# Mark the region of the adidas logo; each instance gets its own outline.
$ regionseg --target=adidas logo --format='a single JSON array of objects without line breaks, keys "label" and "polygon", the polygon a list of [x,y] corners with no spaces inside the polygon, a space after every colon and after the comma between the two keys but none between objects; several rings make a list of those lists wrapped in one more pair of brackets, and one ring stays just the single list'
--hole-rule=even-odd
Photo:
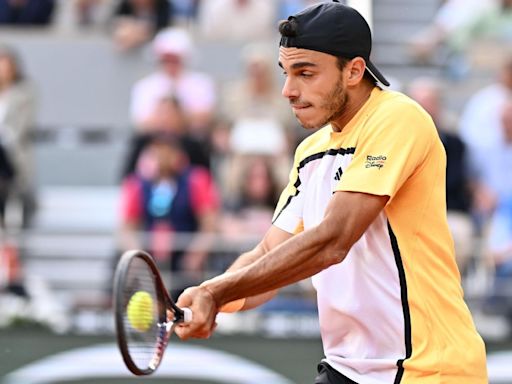
[{"label": "adidas logo", "polygon": [[334,180],[338,181],[341,180],[341,175],[342,177],[343,172],[341,167],[339,167],[334,178]]}]

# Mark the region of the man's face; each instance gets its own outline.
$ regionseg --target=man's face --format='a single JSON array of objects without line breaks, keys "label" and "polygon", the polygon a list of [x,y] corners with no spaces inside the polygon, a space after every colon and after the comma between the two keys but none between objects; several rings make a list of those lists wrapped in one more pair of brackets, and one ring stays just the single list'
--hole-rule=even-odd
[{"label": "man's face", "polygon": [[171,53],[160,54],[159,60],[161,67],[169,76],[174,77],[178,76],[181,72],[183,68],[183,58],[177,54]]},{"label": "man's face", "polygon": [[155,163],[156,168],[159,176],[165,176],[174,175],[178,174],[182,164],[183,159],[183,155],[181,150],[178,145],[164,143],[160,143],[156,142],[158,143],[153,143],[149,146],[148,151],[149,154]]},{"label": "man's face", "polygon": [[347,90],[343,80],[342,73],[337,64],[337,58],[331,55],[311,50],[280,47],[279,56],[279,64],[283,69],[286,76],[286,80],[282,90],[282,95],[288,99],[295,115],[304,128],[319,128],[341,117],[345,111],[348,100]]}]

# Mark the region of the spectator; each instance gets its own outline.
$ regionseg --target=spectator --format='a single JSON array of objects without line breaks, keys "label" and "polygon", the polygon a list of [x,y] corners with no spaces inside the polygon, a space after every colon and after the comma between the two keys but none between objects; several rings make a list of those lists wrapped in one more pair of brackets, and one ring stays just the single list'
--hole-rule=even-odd
[{"label": "spectator", "polygon": [[201,0],[169,0],[171,4],[176,20],[176,25],[186,25],[190,23],[196,21]]},{"label": "spectator", "polygon": [[35,93],[33,87],[24,75],[17,55],[10,48],[4,47],[0,49],[0,140],[6,151],[6,157],[13,167],[15,195],[21,200],[23,208],[23,224],[27,225],[35,207],[34,186],[34,165],[32,159],[32,150],[30,142],[30,132],[34,125],[35,115]]},{"label": "spectator", "polygon": [[179,102],[176,98],[171,96],[163,98],[157,105],[155,110],[152,115],[142,123],[132,140],[127,162],[123,176],[126,176],[134,171],[139,158],[145,147],[155,133],[171,134],[180,138],[184,149],[192,165],[198,165],[209,169],[210,164],[208,151],[202,143],[189,134],[186,118],[183,110]]},{"label": "spectator", "polygon": [[492,192],[495,209],[492,214],[485,244],[485,252],[495,269],[494,285],[489,302],[494,310],[498,309],[507,316],[512,326],[512,285],[511,281],[512,275],[512,179],[511,175],[512,163],[512,97],[503,105],[501,116],[503,123],[503,142],[488,154],[488,163],[482,164],[481,183]]},{"label": "spectator", "polygon": [[156,106],[161,99],[171,94],[175,95],[184,109],[192,134],[203,135],[210,125],[215,111],[216,93],[213,81],[208,75],[188,69],[188,65],[193,53],[193,46],[191,38],[183,29],[169,28],[158,33],[153,42],[153,48],[158,60],[159,66],[158,70],[137,82],[133,88],[131,103],[131,113],[133,122],[136,127],[143,125],[153,112]]},{"label": "spectator", "polygon": [[492,288],[486,304],[486,309],[506,316],[512,326],[512,199],[500,201],[490,221],[489,230],[486,239],[485,248],[484,252],[494,271],[494,279]]},{"label": "spectator", "polygon": [[245,118],[268,118],[276,120],[281,126],[289,128],[297,126],[292,113],[290,112],[286,101],[282,96],[275,77],[275,60],[274,55],[270,54],[268,46],[260,44],[253,44],[245,47],[242,53],[242,58],[244,70],[244,77],[229,84],[224,88],[221,106],[222,113],[225,118],[232,123]]},{"label": "spectator", "polygon": [[[158,262],[169,263],[172,272],[181,272],[185,278],[192,279],[200,277],[206,262],[210,240],[204,237],[216,230],[216,220],[218,208],[218,196],[210,174],[205,168],[190,166],[179,141],[173,136],[159,134],[154,136],[144,150],[135,173],[127,177],[123,182],[121,195],[122,207],[122,238],[125,249],[141,248],[148,249]],[[146,243],[136,236],[139,231],[144,231],[149,236]],[[185,285],[176,287],[173,292],[177,293],[185,286],[191,283],[190,279]],[[193,233],[192,240],[182,237]]]},{"label": "spectator", "polygon": [[452,50],[457,51],[464,51],[473,44],[473,40],[484,39],[507,43],[512,42],[512,32],[510,26],[512,22],[512,0],[498,0],[496,5],[478,13],[468,24],[464,25],[451,36],[448,42]]},{"label": "spectator", "polygon": [[269,54],[267,46],[262,44],[253,44],[245,47],[242,55],[245,71],[243,78],[234,81],[226,86],[223,92],[221,107],[221,114],[231,127],[228,139],[230,150],[229,156],[225,157],[217,173],[223,187],[223,192],[230,197],[236,191],[232,175],[240,172],[240,164],[245,156],[263,156],[272,157],[274,166],[283,171],[275,176],[284,183],[288,176],[284,172],[287,167],[291,157],[290,150],[291,144],[295,144],[298,134],[294,128],[298,126],[278,88],[275,77],[273,57]]},{"label": "spectator", "polygon": [[461,115],[459,127],[459,132],[460,136],[465,143],[468,149],[472,168],[478,167],[479,164],[487,162],[486,158],[489,152],[492,152],[497,145],[502,142],[503,128],[500,116],[503,105],[512,93],[512,55],[503,64],[499,73],[497,81],[476,92],[469,100],[465,106]]},{"label": "spectator", "polygon": [[436,13],[431,24],[410,39],[412,56],[421,61],[429,61],[443,43],[459,31],[471,24],[482,12],[491,8],[494,4],[494,0],[445,0]]},{"label": "spectator", "polygon": [[27,299],[28,297],[28,293],[26,289],[22,268],[19,258],[19,251],[12,240],[7,238],[4,233],[0,229],[0,295],[4,293],[9,293]]},{"label": "spectator", "polygon": [[66,33],[70,31],[74,31],[78,28],[96,28],[105,31],[110,24],[116,3],[110,0],[59,0],[54,22],[57,29]]},{"label": "spectator", "polygon": [[[0,234],[3,229],[5,225],[5,211],[10,192],[12,188],[13,181],[15,174],[14,167],[11,160],[8,156],[2,144],[0,142]],[[2,242],[0,238],[0,246]]]},{"label": "spectator", "polygon": [[477,200],[479,210],[487,217],[492,214],[496,207],[503,201],[507,201],[512,194],[512,179],[511,175],[512,163],[512,95],[502,104],[497,116],[500,120],[501,136],[501,140],[494,145],[489,151],[485,153],[485,160],[475,164],[476,171],[476,175],[478,179]]},{"label": "spectator", "polygon": [[275,205],[279,197],[279,192],[282,186],[279,185],[267,158],[266,157],[248,157],[243,159],[242,172],[238,173],[236,183],[240,192],[239,196],[233,201],[226,201],[227,212],[223,221],[223,231],[227,234],[236,238],[242,234],[246,236],[254,236],[259,239],[266,231],[269,221],[271,223]]},{"label": "spectator", "polygon": [[472,67],[495,70],[497,64],[506,52],[502,47],[512,42],[512,32],[510,26],[512,22],[512,0],[496,0],[476,1],[450,0],[441,9],[448,8],[450,12],[440,12],[440,17],[436,18],[437,22],[429,29],[412,40],[412,53],[420,60],[427,61],[441,44],[446,48],[444,54],[448,72],[454,79],[459,79],[467,75]]},{"label": "spectator", "polygon": [[114,29],[114,40],[116,45],[120,50],[124,51],[136,48],[149,41],[154,37],[155,33],[169,25],[171,18],[171,12],[170,5],[168,0],[122,0],[119,4],[115,12]]},{"label": "spectator", "polygon": [[472,202],[471,197],[471,184],[468,165],[466,157],[466,147],[450,125],[449,119],[443,108],[442,91],[441,84],[433,78],[418,78],[410,83],[408,91],[410,97],[417,101],[430,115],[433,119],[446,152],[447,157],[446,180],[446,198],[448,223],[454,240],[456,258],[460,271],[464,272],[474,249],[473,245],[474,231],[470,210]]},{"label": "spectator", "polygon": [[216,40],[245,42],[266,39],[270,38],[276,30],[274,24],[277,8],[272,0],[210,0],[201,2],[199,12],[199,28],[203,38]]},{"label": "spectator", "polygon": [[55,3],[55,0],[0,0],[0,24],[21,25],[48,25],[51,21]]}]

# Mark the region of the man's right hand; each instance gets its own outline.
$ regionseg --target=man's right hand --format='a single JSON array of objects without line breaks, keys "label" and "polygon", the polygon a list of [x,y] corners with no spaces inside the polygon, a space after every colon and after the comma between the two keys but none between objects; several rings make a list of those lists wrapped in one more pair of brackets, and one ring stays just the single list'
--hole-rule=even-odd
[{"label": "man's right hand", "polygon": [[176,304],[181,308],[190,308],[192,312],[192,321],[189,323],[181,323],[175,328],[175,332],[181,339],[186,340],[190,338],[209,338],[212,334],[216,326],[216,316],[219,310],[212,294],[205,287],[192,287],[185,290],[179,298]]}]

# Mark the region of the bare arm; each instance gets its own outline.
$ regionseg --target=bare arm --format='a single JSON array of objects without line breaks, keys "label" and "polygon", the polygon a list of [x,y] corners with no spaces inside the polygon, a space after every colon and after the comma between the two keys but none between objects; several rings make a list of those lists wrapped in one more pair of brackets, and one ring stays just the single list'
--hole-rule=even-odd
[{"label": "bare arm", "polygon": [[278,228],[279,227],[271,226],[264,236],[262,240],[254,249],[239,256],[235,261],[228,269],[227,271],[230,272],[236,271],[242,268],[251,264],[273,249],[293,236],[293,235]]},{"label": "bare arm", "polygon": [[257,260],[233,273],[213,279],[202,284],[213,296],[217,305],[221,305],[238,298],[251,296],[291,284],[311,276],[332,265],[343,261],[349,250],[374,220],[383,208],[388,200],[388,196],[378,196],[360,193],[342,192],[337,192],[329,204],[323,221],[318,225],[286,241]]},{"label": "bare arm", "polygon": [[289,239],[251,263],[233,272],[222,275],[205,282],[201,286],[185,291],[178,304],[191,307],[196,317],[192,324],[178,328],[177,333],[181,338],[196,337],[208,337],[213,329],[216,312],[221,305],[240,298],[253,296],[285,286],[311,276],[332,265],[343,261],[352,245],[356,242],[385,206],[390,197],[348,192],[336,192],[330,202],[323,220],[319,225]]},{"label": "bare arm", "polygon": [[[260,243],[252,250],[239,256],[231,266],[227,269],[226,274],[232,273],[242,269],[250,265],[255,262],[273,249],[293,236],[293,235],[274,226],[271,226]],[[245,303],[241,309],[242,310],[246,310],[254,308],[272,299],[277,294],[277,289],[275,289],[255,296],[247,297]]]}]

